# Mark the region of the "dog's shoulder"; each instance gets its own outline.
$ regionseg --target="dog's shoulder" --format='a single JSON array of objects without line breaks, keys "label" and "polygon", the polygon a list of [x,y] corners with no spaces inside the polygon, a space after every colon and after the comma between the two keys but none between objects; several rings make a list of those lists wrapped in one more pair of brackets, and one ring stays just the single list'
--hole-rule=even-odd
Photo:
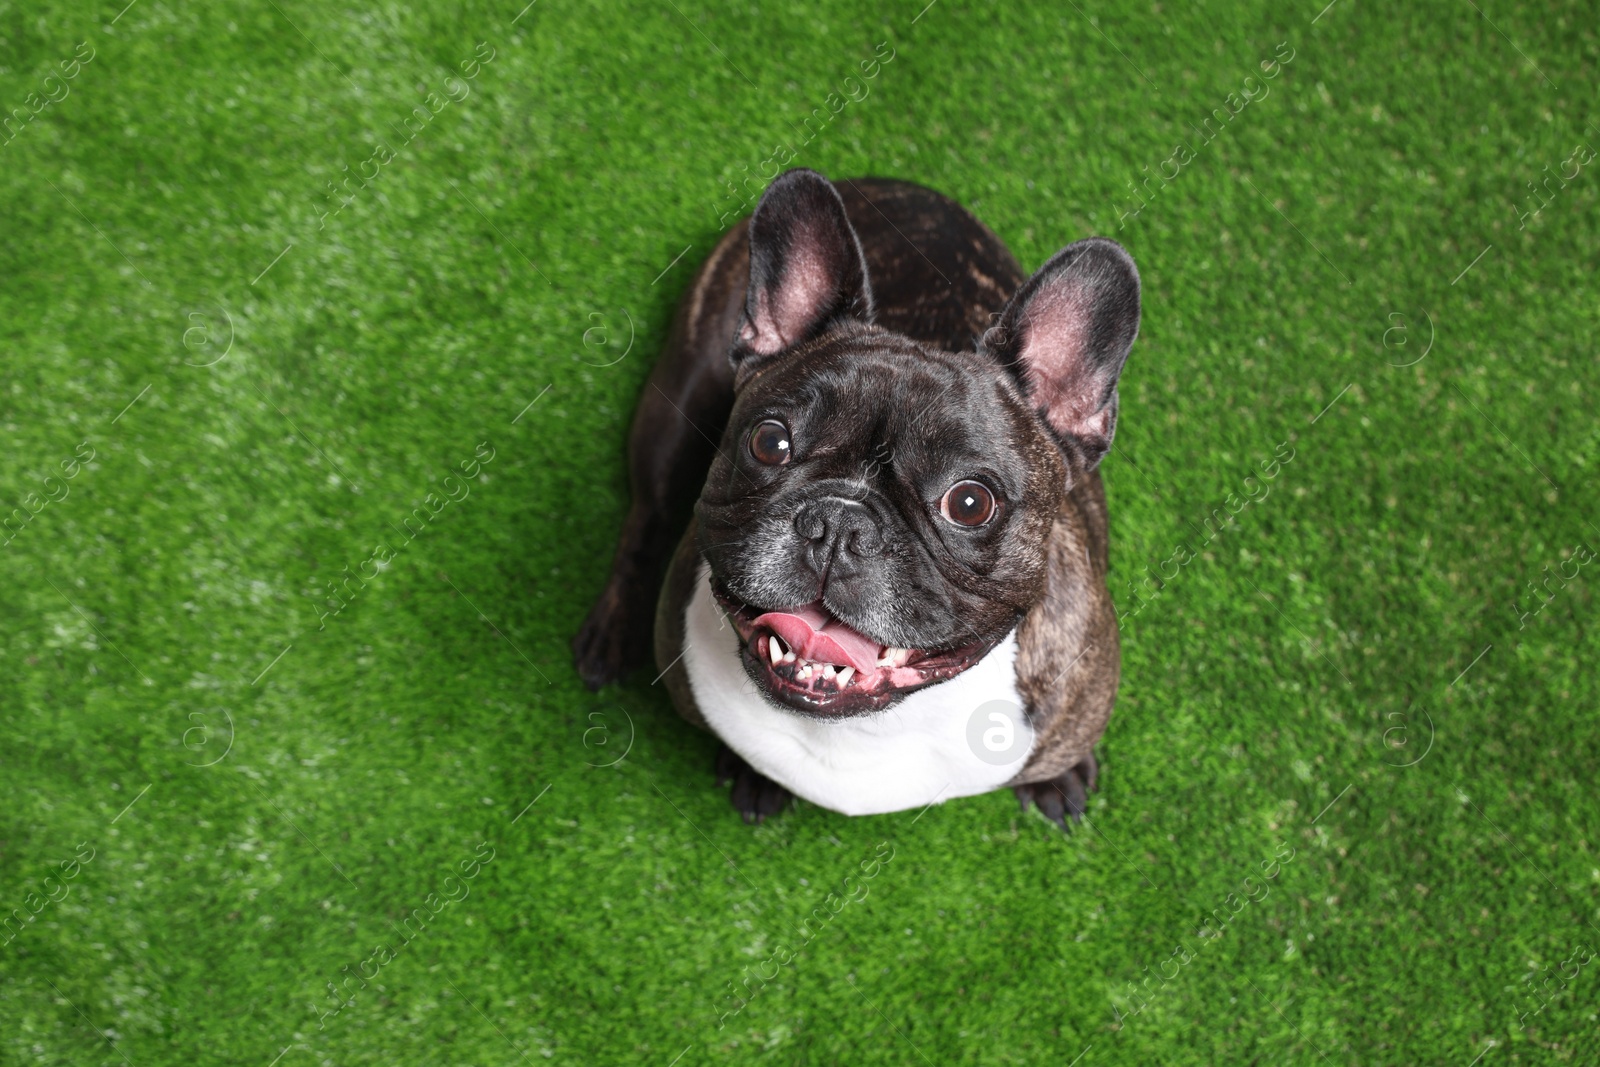
[{"label": "dog's shoulder", "polygon": [[1018,628],[1017,684],[1035,733],[1034,751],[1017,782],[1037,781],[1055,777],[1087,758],[1102,734],[1112,711],[1120,675],[1120,646],[1115,607],[1106,584],[1108,564],[1106,508],[1103,485],[1097,472],[1090,472],[1064,500],[1047,545],[1046,593]]},{"label": "dog's shoulder", "polygon": [[707,724],[696,702],[684,658],[688,608],[700,576],[701,559],[696,542],[696,525],[692,518],[670,562],[657,604],[654,631],[654,656],[659,676],[680,715],[696,727],[707,728]]}]

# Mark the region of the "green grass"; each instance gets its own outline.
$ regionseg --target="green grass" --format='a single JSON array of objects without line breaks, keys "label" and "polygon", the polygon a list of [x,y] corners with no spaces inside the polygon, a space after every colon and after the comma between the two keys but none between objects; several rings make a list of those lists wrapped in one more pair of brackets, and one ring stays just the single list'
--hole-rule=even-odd
[{"label": "green grass", "polygon": [[[1528,184],[1600,137],[1594,8],[1564,3],[1268,4],[895,4],[536,4],[383,5],[114,2],[0,12],[0,106],[19,109],[83,40],[94,57],[0,153],[1,503],[45,505],[0,551],[0,913],[44,907],[0,952],[0,1063],[17,1064],[514,1064],[1039,1064],[1470,1064],[1596,1062],[1600,965],[1585,965],[1525,1028],[1529,986],[1600,940],[1596,709],[1600,570],[1584,568],[1534,617],[1530,590],[1580,545],[1600,546],[1596,419],[1600,168],[1589,164],[1521,229]],[[1123,240],[1143,271],[1145,320],[1124,380],[1118,449],[1107,461],[1115,596],[1158,568],[1282,441],[1295,451],[1270,488],[1123,626],[1124,679],[1088,826],[1067,837],[1002,793],[895,816],[848,819],[805,805],[756,830],[740,823],[709,773],[714,742],[677,720],[650,671],[594,696],[576,681],[566,644],[604,577],[625,504],[623,442],[632,406],[692,268],[717,236],[727,188],[785,144],[826,174],[904,176],[962,198],[1031,265],[1095,231]],[[1150,173],[1282,43],[1295,57],[1138,215],[1117,228],[1131,179]],[[336,1017],[324,987],[369,957],[431,893],[442,910]],[[403,147],[394,128],[483,41],[494,58]],[[802,949],[794,928],[886,841],[894,858]],[[808,145],[793,130],[883,42],[895,55]],[[720,1030],[729,985],[783,944],[796,958]],[[329,581],[365,569],[382,541],[394,559],[319,631]],[[394,156],[337,216],[321,194],[383,142]],[[1191,957],[1137,1015],[1128,991],[1179,949]],[[1217,939],[1199,937],[1208,913],[1263,886]],[[432,492],[437,513],[411,542],[395,530]],[[484,442],[493,458],[470,483],[444,480]],[[1281,844],[1295,853],[1274,879],[1243,884]],[[74,879],[45,882],[82,845]]]}]

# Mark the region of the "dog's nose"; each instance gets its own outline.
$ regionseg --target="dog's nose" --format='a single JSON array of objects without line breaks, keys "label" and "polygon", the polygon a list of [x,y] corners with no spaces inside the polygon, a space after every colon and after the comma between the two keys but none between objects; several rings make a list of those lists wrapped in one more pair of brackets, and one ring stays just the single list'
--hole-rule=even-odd
[{"label": "dog's nose", "polygon": [[797,512],[794,522],[795,529],[802,539],[806,558],[818,575],[823,575],[831,569],[838,573],[854,570],[852,557],[863,558],[880,554],[884,546],[881,529],[871,509],[860,501],[839,497],[828,497],[808,503]]}]

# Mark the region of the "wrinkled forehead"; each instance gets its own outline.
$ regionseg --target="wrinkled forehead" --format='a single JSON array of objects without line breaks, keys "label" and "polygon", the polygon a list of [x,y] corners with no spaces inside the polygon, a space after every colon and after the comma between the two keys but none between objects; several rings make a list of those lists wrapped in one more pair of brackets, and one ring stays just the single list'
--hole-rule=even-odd
[{"label": "wrinkled forehead", "polygon": [[1026,411],[1000,368],[978,354],[929,351],[898,338],[862,339],[808,353],[800,353],[751,396],[755,407],[740,404],[749,416],[788,415],[793,431],[818,430],[825,421],[829,444],[863,454],[889,449],[899,461],[944,464],[957,460],[1002,459],[1017,448]]}]

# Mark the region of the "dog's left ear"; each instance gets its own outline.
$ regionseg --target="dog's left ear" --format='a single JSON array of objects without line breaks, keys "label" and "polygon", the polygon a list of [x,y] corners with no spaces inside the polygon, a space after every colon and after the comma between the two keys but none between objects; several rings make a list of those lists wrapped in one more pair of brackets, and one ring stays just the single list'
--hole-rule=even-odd
[{"label": "dog's left ear", "polygon": [[1132,257],[1115,241],[1099,237],[1081,240],[1060,251],[1017,291],[995,327],[986,332],[981,346],[1003,364],[1040,412],[1076,466],[1092,471],[1111,447],[1117,412],[1116,384],[1138,331],[1140,315],[1140,280]]},{"label": "dog's left ear", "polygon": [[871,321],[872,301],[864,255],[839,193],[825,177],[809,169],[793,169],[779,176],[766,190],[749,223],[750,279],[743,319],[731,353],[736,367],[751,357],[769,357],[812,338],[835,321],[851,317]]}]

